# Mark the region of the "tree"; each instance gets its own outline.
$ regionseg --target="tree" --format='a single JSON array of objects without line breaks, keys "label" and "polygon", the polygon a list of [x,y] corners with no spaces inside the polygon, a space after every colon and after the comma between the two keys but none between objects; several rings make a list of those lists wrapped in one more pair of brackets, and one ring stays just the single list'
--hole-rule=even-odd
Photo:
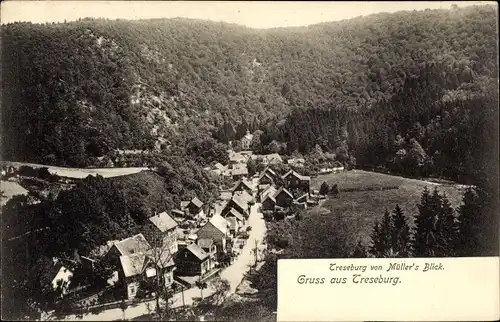
[{"label": "tree", "polygon": [[413,243],[414,255],[417,257],[429,257],[434,256],[435,234],[435,213],[437,208],[436,201],[431,196],[429,191],[426,186],[422,193],[420,202],[417,206],[420,213],[416,217],[416,229]]},{"label": "tree", "polygon": [[254,153],[258,153],[262,152],[262,145],[260,135],[261,137],[262,131],[258,130],[253,134],[253,136],[252,140],[250,144],[250,151],[251,149]]},{"label": "tree", "polygon": [[442,194],[440,199],[441,201],[437,216],[438,218],[436,224],[437,245],[436,256],[456,256],[456,252],[458,247],[459,241],[459,226],[458,222],[455,217],[453,209],[446,195],[447,194]]},{"label": "tree", "polygon": [[325,180],[321,185],[319,192],[322,195],[327,195],[329,193],[330,189],[330,188],[327,182]]},{"label": "tree", "polygon": [[280,153],[281,151],[281,147],[279,143],[275,140],[274,140],[270,142],[267,147],[267,151],[270,153]]},{"label": "tree", "polygon": [[196,288],[197,286],[200,290],[201,298],[202,301],[204,299],[203,294],[203,289],[206,289],[208,286],[206,282],[201,281],[201,279],[199,279],[199,280],[195,282]]},{"label": "tree", "polygon": [[210,296],[203,300],[197,305],[198,315],[210,313],[214,315],[212,316],[218,317],[222,311],[223,304],[226,300],[230,290],[230,283],[225,279],[218,278],[210,282],[215,292]]},{"label": "tree", "polygon": [[355,258],[368,258],[369,256],[367,249],[364,244],[360,241],[359,240],[352,254],[350,257]]},{"label": "tree", "polygon": [[462,204],[458,209],[460,223],[459,224],[460,238],[458,254],[462,256],[474,256],[481,246],[481,237],[482,233],[481,226],[481,205],[477,193],[470,187],[466,189],[462,198]]},{"label": "tree", "polygon": [[410,146],[407,154],[405,158],[406,171],[411,174],[418,175],[421,168],[424,166],[427,156],[424,150],[417,140],[412,138],[410,141]]},{"label": "tree", "polygon": [[397,204],[393,212],[393,222],[394,230],[392,234],[392,244],[394,251],[398,257],[407,257],[410,253],[410,236],[411,238],[410,230],[405,217],[401,208]]},{"label": "tree", "polygon": [[393,249],[392,240],[392,235],[394,228],[391,214],[386,210],[380,224],[377,220],[375,223],[372,235],[372,242],[371,253],[376,257],[383,257],[386,252]]},{"label": "tree", "polygon": [[155,303],[154,316],[161,321],[169,320],[172,315],[171,303],[172,299],[172,289],[171,287],[173,280],[172,274],[174,265],[173,258],[174,254],[173,249],[176,239],[176,235],[165,235],[155,228],[151,227],[146,233],[150,248],[145,254],[145,261],[144,265],[149,265],[149,269],[153,270],[154,277],[152,282],[147,283],[146,287],[150,289],[154,294]]},{"label": "tree", "polygon": [[338,196],[339,192],[338,186],[339,185],[336,184],[332,185],[332,186],[330,190],[330,193],[336,197]]}]

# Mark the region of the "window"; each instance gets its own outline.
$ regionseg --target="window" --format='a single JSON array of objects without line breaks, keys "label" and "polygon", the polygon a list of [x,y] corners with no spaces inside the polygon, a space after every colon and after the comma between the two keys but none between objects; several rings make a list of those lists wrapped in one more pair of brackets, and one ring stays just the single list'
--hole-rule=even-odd
[{"label": "window", "polygon": [[134,297],[136,293],[137,289],[135,284],[129,284],[129,288],[128,286],[129,292],[129,297]]}]

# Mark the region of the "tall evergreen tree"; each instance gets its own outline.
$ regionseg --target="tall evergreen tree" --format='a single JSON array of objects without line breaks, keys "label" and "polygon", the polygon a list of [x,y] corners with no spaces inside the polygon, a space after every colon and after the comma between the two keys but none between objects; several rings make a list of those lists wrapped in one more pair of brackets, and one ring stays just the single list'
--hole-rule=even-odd
[{"label": "tall evergreen tree", "polygon": [[459,218],[459,230],[460,236],[457,255],[462,256],[473,256],[480,246],[481,226],[480,216],[481,208],[478,197],[472,188],[468,188],[464,193],[462,200],[462,205],[458,208]]},{"label": "tall evergreen tree", "polygon": [[393,223],[394,229],[392,235],[392,244],[394,251],[398,257],[407,257],[410,253],[410,230],[405,217],[401,208],[397,204],[394,210],[393,215]]},{"label": "tall evergreen tree", "polygon": [[459,228],[458,223],[454,215],[453,209],[445,193],[440,196],[440,203],[437,215],[436,230],[437,241],[436,250],[436,256],[455,256],[458,245],[458,232]]},{"label": "tall evergreen tree", "polygon": [[380,224],[376,221],[372,235],[372,242],[371,253],[376,257],[384,257],[384,254],[392,250],[392,240],[391,236],[393,231],[393,227],[392,218],[391,214],[386,210]]},{"label": "tall evergreen tree", "polygon": [[420,203],[417,205],[419,213],[416,217],[416,225],[415,234],[413,242],[414,255],[417,257],[426,257],[433,256],[434,237],[435,225],[435,220],[432,197],[427,187],[425,187],[422,194]]}]

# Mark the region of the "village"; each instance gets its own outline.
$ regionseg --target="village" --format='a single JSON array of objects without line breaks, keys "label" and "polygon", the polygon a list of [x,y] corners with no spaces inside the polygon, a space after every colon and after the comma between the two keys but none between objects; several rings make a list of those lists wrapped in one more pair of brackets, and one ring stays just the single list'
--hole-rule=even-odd
[{"label": "village", "polygon": [[[256,155],[250,150],[237,151],[229,150],[229,161],[226,165],[216,162],[203,169],[231,183],[230,187],[221,187],[218,200],[211,204],[205,204],[197,197],[183,201],[168,211],[157,208],[138,234],[119,240],[111,240],[87,254],[78,254],[77,250],[72,258],[42,258],[38,261],[44,272],[44,283],[58,293],[54,302],[69,305],[68,315],[89,312],[103,311],[109,315],[93,315],[98,319],[113,319],[112,311],[135,307],[135,315],[140,314],[136,304],[152,302],[158,289],[158,282],[162,283],[162,288],[172,292],[174,298],[180,299],[174,306],[190,305],[212,292],[208,285],[213,280],[223,278],[229,282],[230,292],[234,293],[250,267],[262,261],[264,256],[266,221],[282,219],[298,210],[316,206],[327,197],[311,189],[311,177],[299,173],[305,159],[300,158],[284,160],[279,154]],[[8,167],[2,170],[2,178],[11,181],[16,181],[15,167]],[[248,165],[250,160],[258,162],[262,169],[250,175]],[[281,174],[272,169],[284,166],[291,171]],[[248,147],[251,138],[248,134],[242,139],[243,147]],[[328,171],[343,171],[343,168],[335,168]]]}]

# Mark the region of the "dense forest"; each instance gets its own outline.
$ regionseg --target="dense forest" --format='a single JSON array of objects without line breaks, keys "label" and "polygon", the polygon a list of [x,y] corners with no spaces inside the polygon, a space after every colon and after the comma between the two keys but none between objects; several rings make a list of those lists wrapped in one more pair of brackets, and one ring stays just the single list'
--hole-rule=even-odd
[{"label": "dense forest", "polygon": [[[359,163],[385,163],[392,144],[385,142],[366,142],[375,130],[381,138],[408,135],[408,127],[420,122],[421,127],[428,127],[442,113],[433,110],[428,119],[418,102],[426,109],[439,108],[438,104],[457,104],[456,100],[469,99],[486,90],[485,84],[498,77],[496,10],[495,6],[476,6],[461,9],[443,10],[407,11],[390,14],[379,14],[337,22],[317,24],[308,27],[259,30],[230,24],[181,19],[139,21],[84,19],[74,22],[54,24],[13,23],[2,26],[2,146],[5,159],[71,166],[94,166],[98,158],[116,149],[162,149],[195,136],[213,134],[221,142],[239,138],[246,130],[262,129],[267,124],[292,124],[277,138],[289,142],[287,150],[305,152],[318,141],[326,141],[323,148],[336,149],[347,131],[349,141],[347,147]],[[305,140],[296,136],[304,122],[298,119],[304,110],[323,118],[321,109],[334,114],[329,117],[338,127]],[[440,89],[427,98],[427,91],[401,97],[399,102],[388,103],[406,87],[412,90],[412,82],[426,71],[429,65],[438,66],[435,72],[445,81],[435,84]],[[357,121],[373,114],[382,119],[381,128],[374,118],[372,124],[361,124]],[[449,158],[440,148],[426,148],[427,137],[426,143],[419,141],[428,154],[438,152]],[[415,107],[401,125],[402,116],[407,110],[407,102]],[[386,119],[392,106],[400,112],[394,119]],[[448,120],[453,121],[465,112],[456,110]],[[383,160],[372,157],[380,143],[384,151],[376,152]],[[349,111],[350,115],[330,111]],[[478,102],[464,103],[471,107]],[[357,139],[353,131],[360,131]]]}]

